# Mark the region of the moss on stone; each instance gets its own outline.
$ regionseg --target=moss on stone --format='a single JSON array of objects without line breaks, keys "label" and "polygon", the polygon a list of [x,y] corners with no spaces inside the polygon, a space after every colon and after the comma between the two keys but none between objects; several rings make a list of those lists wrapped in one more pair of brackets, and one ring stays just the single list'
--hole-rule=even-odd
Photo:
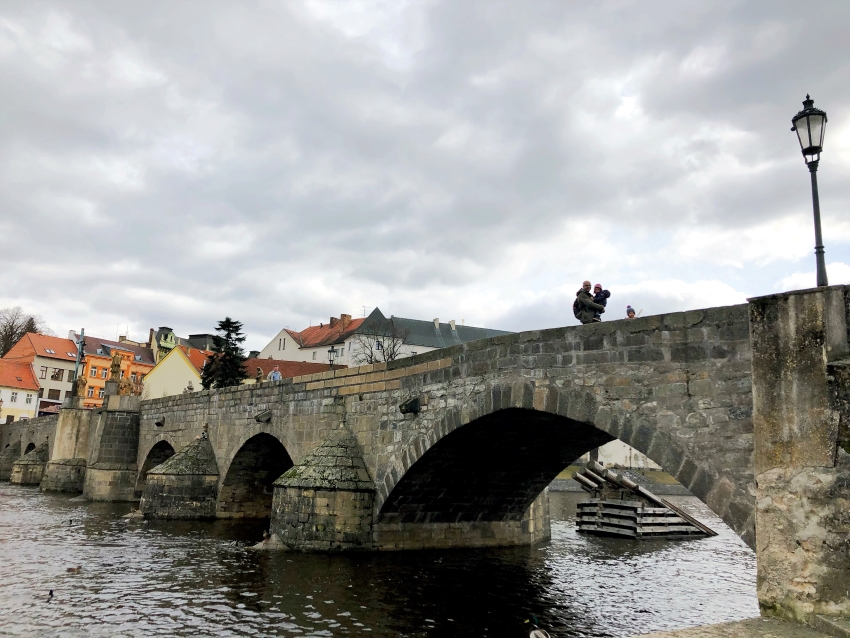
[{"label": "moss on stone", "polygon": [[148,475],[218,475],[219,471],[213,450],[208,438],[198,438],[164,462],[148,471]]},{"label": "moss on stone", "polygon": [[285,487],[315,488],[330,490],[374,490],[374,484],[367,471],[360,448],[353,434],[346,427],[332,432],[325,441],[299,464],[291,468],[274,482],[274,486]]}]

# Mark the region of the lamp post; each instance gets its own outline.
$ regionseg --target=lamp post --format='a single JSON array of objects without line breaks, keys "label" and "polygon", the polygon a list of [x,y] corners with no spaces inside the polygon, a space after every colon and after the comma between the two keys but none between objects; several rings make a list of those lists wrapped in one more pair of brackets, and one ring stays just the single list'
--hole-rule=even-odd
[{"label": "lamp post", "polygon": [[803,103],[804,109],[797,113],[792,119],[792,130],[797,133],[805,163],[809,167],[811,178],[816,245],[815,249],[817,268],[817,287],[828,285],[821,228],[819,201],[816,173],[822,148],[827,117],[825,112],[813,106],[813,101],[807,93],[806,99]]},{"label": "lamp post", "polygon": [[334,361],[337,354],[337,350],[335,349],[333,345],[332,345],[330,349],[328,351],[328,359],[330,367],[329,369],[333,369]]}]

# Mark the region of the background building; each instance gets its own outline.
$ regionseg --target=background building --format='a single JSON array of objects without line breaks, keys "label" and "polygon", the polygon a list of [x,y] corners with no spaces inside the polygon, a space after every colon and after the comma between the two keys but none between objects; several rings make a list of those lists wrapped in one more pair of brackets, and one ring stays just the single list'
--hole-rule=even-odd
[{"label": "background building", "polygon": [[[181,394],[191,385],[193,391],[201,391],[201,372],[210,352],[178,345],[169,352],[147,375],[144,380],[143,398],[152,399]],[[247,377],[243,383],[252,384],[257,382],[257,370],[260,369],[262,381],[272,370],[274,365],[278,365],[282,378],[288,378],[330,370],[328,364],[249,358],[245,363]],[[334,366],[334,368],[342,368],[345,366]]]},{"label": "background building", "polygon": [[[87,384],[84,400],[84,407],[100,407],[103,403],[105,384],[109,377],[113,354],[117,352],[121,357],[120,379],[126,379],[136,386],[135,392],[142,393],[142,382],[146,374],[152,370],[155,364],[152,349],[127,341],[113,341],[87,335],[85,335],[85,360],[80,373],[85,375]],[[80,338],[72,331],[69,335],[77,342]]]},{"label": "background building", "polygon": [[349,314],[341,314],[339,318],[331,317],[328,323],[309,327],[299,332],[285,328],[279,332],[259,354],[259,359],[270,358],[293,361],[328,362],[328,351],[332,346],[337,353],[335,363],[350,367],[372,362],[372,358],[383,361],[388,348],[395,348],[389,360],[406,357],[458,344],[510,333],[506,331],[461,325],[452,320],[444,324],[437,319],[429,321],[391,316],[387,319],[377,307],[367,318],[352,319]]},{"label": "background building", "polygon": [[24,361],[0,359],[0,423],[9,423],[16,420],[27,419],[35,417],[37,413],[39,385],[30,363]]},{"label": "background building", "polygon": [[31,365],[39,386],[38,392],[39,400],[36,407],[38,415],[57,411],[64,398],[71,396],[74,371],[77,353],[77,348],[75,340],[33,333],[26,333],[3,358],[3,360],[23,362]]}]

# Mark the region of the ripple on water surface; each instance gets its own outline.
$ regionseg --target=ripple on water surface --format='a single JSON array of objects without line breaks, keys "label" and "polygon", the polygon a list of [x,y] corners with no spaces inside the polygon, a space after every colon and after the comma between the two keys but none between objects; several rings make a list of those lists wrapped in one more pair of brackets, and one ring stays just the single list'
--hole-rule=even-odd
[{"label": "ripple on water surface", "polygon": [[[626,636],[662,629],[757,616],[754,554],[695,498],[677,499],[721,533],[718,537],[694,541],[639,543],[577,535],[572,518],[577,495],[552,493],[553,541],[530,548],[332,555],[245,551],[245,546],[261,537],[264,521],[148,522],[121,518],[133,506],[82,502],[2,482],[0,488],[0,634],[16,636],[455,636],[527,636],[532,615],[555,636]],[[48,590],[54,589],[54,599],[47,601]],[[81,565],[79,574],[66,570]]]}]

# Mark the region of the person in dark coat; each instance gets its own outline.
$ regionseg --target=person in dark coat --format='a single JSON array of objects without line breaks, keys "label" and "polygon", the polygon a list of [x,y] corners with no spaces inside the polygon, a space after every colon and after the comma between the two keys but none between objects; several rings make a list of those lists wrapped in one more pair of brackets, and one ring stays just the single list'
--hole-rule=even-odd
[{"label": "person in dark coat", "polygon": [[584,281],[581,289],[576,293],[577,297],[577,305],[579,306],[578,317],[582,324],[586,324],[601,320],[596,318],[596,312],[601,313],[605,311],[605,306],[595,302],[591,292],[591,281]]},{"label": "person in dark coat", "polygon": [[[593,301],[605,308],[607,305],[607,301],[611,295],[610,291],[603,289],[600,283],[594,285],[594,290]],[[597,312],[594,316],[596,321],[601,321],[601,312]]]}]

